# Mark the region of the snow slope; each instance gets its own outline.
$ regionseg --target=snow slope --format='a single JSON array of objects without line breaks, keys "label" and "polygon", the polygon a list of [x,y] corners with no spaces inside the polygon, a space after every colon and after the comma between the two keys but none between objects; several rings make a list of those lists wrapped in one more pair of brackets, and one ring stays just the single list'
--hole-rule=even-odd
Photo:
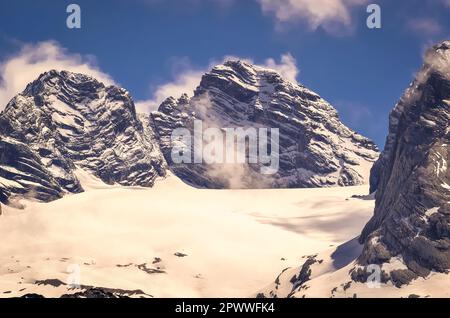
[{"label": "snow slope", "polygon": [[[309,255],[300,262],[301,266],[287,268],[280,272],[276,279],[272,279],[272,283],[257,292],[253,296],[273,298],[273,297],[282,298],[288,297],[299,298],[391,298],[416,298],[420,297],[430,298],[450,298],[450,293],[448,287],[450,283],[450,275],[432,271],[426,278],[420,277],[406,285],[399,287],[394,285],[392,281],[376,283],[377,275],[372,276],[367,282],[353,282],[350,274],[357,265],[356,259],[360,254],[363,248],[355,238],[337,247],[331,248],[320,253]],[[401,270],[407,268],[401,258],[393,258],[390,262],[382,265],[381,269],[386,272],[390,270]],[[314,262],[305,270],[304,264],[313,258]],[[372,274],[376,273],[373,268],[367,272]],[[302,271],[304,275],[299,275]],[[297,280],[302,277],[302,281]]]},{"label": "snow slope", "polygon": [[349,197],[367,193],[367,186],[315,189],[229,190],[211,190],[190,188],[173,175],[157,181],[154,188],[127,187],[106,185],[79,169],[76,174],[86,192],[67,196],[51,203],[25,202],[26,207],[23,211],[4,206],[0,222],[2,241],[0,248],[0,297],[19,296],[30,293],[37,293],[49,297],[57,297],[63,294],[79,292],[80,288],[69,290],[69,283],[79,284],[81,289],[93,286],[105,288],[136,297],[239,297],[250,296],[273,279],[282,269],[298,265],[303,256],[322,251],[355,237],[373,213],[373,201]]}]

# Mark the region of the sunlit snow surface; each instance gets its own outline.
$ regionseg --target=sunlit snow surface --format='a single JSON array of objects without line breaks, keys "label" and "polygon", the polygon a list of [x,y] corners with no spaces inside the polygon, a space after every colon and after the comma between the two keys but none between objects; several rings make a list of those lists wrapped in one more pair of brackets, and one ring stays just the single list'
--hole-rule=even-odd
[{"label": "sunlit snow surface", "polygon": [[302,256],[325,251],[357,236],[373,212],[374,201],[352,198],[350,196],[367,194],[369,186],[317,189],[228,190],[207,190],[191,188],[174,176],[159,180],[154,188],[126,188],[118,186],[108,186],[79,170],[77,174],[86,192],[67,196],[51,203],[22,202],[27,206],[21,211],[6,206],[0,219],[0,231],[2,238],[0,249],[0,297],[12,297],[32,293],[53,297],[81,291],[64,284],[76,282],[83,288],[91,286],[130,291],[141,290],[133,296],[176,297],[242,297],[251,296],[274,280],[285,267],[298,267],[303,261]]}]

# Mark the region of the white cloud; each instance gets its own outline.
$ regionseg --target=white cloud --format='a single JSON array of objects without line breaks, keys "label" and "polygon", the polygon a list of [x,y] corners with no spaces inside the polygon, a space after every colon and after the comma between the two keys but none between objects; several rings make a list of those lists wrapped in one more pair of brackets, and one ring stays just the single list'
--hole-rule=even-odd
[{"label": "white cloud", "polygon": [[17,54],[0,63],[0,110],[2,110],[13,97],[23,91],[27,84],[38,78],[39,75],[53,69],[60,71],[65,70],[89,75],[106,84],[109,85],[114,83],[113,79],[107,74],[101,71],[95,64],[94,59],[90,56],[83,56],[79,54],[72,54],[62,47],[57,42],[49,41],[33,44],[25,44]]},{"label": "white cloud", "polygon": [[[215,66],[230,60],[242,60],[252,64],[255,64],[253,60],[248,58],[241,58],[234,56],[226,56],[219,60],[212,60],[207,67],[203,69],[193,68],[192,66],[188,66],[184,58],[182,61],[184,67],[175,76],[174,80],[163,84],[156,87],[150,100],[138,101],[136,104],[137,111],[145,113],[157,110],[160,105],[166,98],[171,97],[178,98],[184,93],[185,93],[192,97],[194,91],[199,84],[203,75]],[[260,64],[259,66],[272,69],[276,71],[285,79],[292,82],[296,82],[299,71],[296,59],[289,53],[282,55],[279,64],[275,59],[271,58],[267,59],[264,64]]]},{"label": "white cloud", "polygon": [[368,0],[282,0],[256,0],[261,6],[263,13],[274,15],[278,22],[284,23],[289,22],[303,21],[308,25],[311,30],[315,30],[321,26],[329,30],[329,26],[336,23],[347,27],[351,25],[352,21],[351,14],[351,9],[356,6],[360,6],[368,3]]},{"label": "white cloud", "polygon": [[136,102],[136,108],[138,112],[147,112],[157,110],[160,104],[167,98],[171,96],[178,98],[184,93],[191,95],[200,82],[200,80],[205,71],[202,70],[188,69],[181,72],[174,80],[174,81],[163,84],[157,87],[153,94],[152,99],[145,101],[140,101]]},{"label": "white cloud", "polygon": [[[38,78],[39,75],[53,69],[70,71],[89,75],[108,85],[115,83],[111,76],[103,72],[96,66],[95,61],[92,57],[71,53],[54,41],[48,41],[35,44],[25,44],[18,53],[5,60],[0,62],[0,110],[4,108],[11,99],[25,89],[26,85]],[[179,97],[184,93],[192,96],[195,89],[200,83],[202,75],[213,67],[228,60],[243,60],[253,64],[253,60],[234,56],[227,56],[218,60],[211,60],[208,66],[204,69],[194,68],[184,59],[174,62],[177,67],[173,81],[168,82],[158,86],[153,91],[151,100],[137,101],[136,106],[138,112],[147,112],[156,110],[167,97]],[[282,55],[279,62],[272,58],[268,59],[260,66],[273,69],[287,80],[295,82],[299,72],[295,59],[290,53]]]},{"label": "white cloud", "polygon": [[297,62],[295,58],[289,53],[288,53],[281,56],[281,62],[277,63],[273,58],[267,59],[264,66],[268,68],[273,69],[279,73],[283,78],[294,83],[297,82],[297,77],[299,73],[299,70],[297,66]]}]

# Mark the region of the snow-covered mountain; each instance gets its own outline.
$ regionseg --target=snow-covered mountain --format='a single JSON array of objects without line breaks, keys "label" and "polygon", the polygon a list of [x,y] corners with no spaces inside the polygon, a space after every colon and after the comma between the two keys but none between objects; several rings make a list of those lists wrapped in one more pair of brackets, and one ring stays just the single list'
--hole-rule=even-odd
[{"label": "snow-covered mountain", "polygon": [[[301,85],[284,80],[277,72],[241,61],[229,61],[215,67],[208,73],[204,75],[192,98],[185,95],[178,99],[168,98],[152,115],[162,151],[172,171],[184,181],[195,186],[214,188],[305,187],[343,186],[364,184],[368,182],[370,168],[379,155],[374,143],[351,130],[340,121],[336,110],[327,102],[315,93]],[[263,175],[259,172],[260,164],[184,164],[174,163],[171,157],[171,134],[174,129],[185,127],[193,133],[195,119],[203,120],[203,128],[211,127],[224,128],[279,128],[279,171],[272,175]]]},{"label": "snow-covered mountain", "polygon": [[[0,115],[0,201],[11,203],[4,210],[0,226],[5,234],[0,272],[5,281],[0,287],[5,295],[20,296],[29,292],[41,293],[47,296],[60,296],[67,293],[67,264],[83,269],[82,283],[74,292],[131,296],[246,296],[279,268],[286,268],[271,284],[254,295],[260,297],[384,297],[449,296],[450,238],[450,176],[447,169],[449,156],[450,82],[450,42],[444,42],[429,50],[422,70],[391,113],[389,133],[384,151],[380,157],[374,144],[343,125],[333,107],[320,97],[303,86],[285,81],[276,72],[240,61],[232,61],[216,67],[204,76],[193,97],[169,98],[152,115],[138,115],[128,91],[114,86],[107,87],[89,76],[67,72],[50,71],[42,75],[11,101]],[[273,177],[258,174],[259,165],[223,166],[176,164],[171,161],[171,133],[176,128],[185,128],[192,133],[194,119],[201,119],[206,127],[235,127],[280,128],[280,169]],[[138,191],[123,186],[152,187],[158,177],[166,175],[167,161],[177,176],[185,182],[200,187],[218,188],[295,187],[319,187],[357,185],[366,181],[373,162],[377,160],[371,172],[371,195],[362,195],[365,186],[328,189],[288,189],[216,191],[189,187],[173,175],[152,189]],[[14,196],[35,198],[50,202],[68,193],[85,192],[47,204],[29,201],[21,214],[14,207]],[[369,217],[376,197],[375,213],[358,238],[352,239]],[[303,254],[302,266],[286,267],[300,259]],[[87,218],[97,220],[86,227]],[[222,277],[231,277],[225,285]],[[129,207],[131,215],[122,213]],[[90,213],[73,213],[80,209]],[[137,235],[128,235],[131,228]]]},{"label": "snow-covered mountain", "polygon": [[76,174],[77,169],[83,169],[90,172],[108,184],[152,186],[156,178],[165,174],[165,162],[160,152],[152,131],[148,129],[148,117],[137,115],[133,101],[127,90],[114,86],[107,86],[88,76],[67,72],[50,71],[41,75],[37,80],[29,84],[23,92],[12,99],[0,116],[0,199],[3,203],[12,195],[30,196],[44,201],[48,201],[59,198],[65,193],[78,193],[83,191]]},{"label": "snow-covered mountain", "polygon": [[450,155],[450,42],[446,41],[433,47],[426,53],[424,66],[391,113],[389,132],[384,151],[372,169],[371,180],[371,192],[375,192],[376,204],[374,215],[364,228],[360,237],[335,249],[309,256],[301,267],[284,271],[275,281],[258,295],[266,297],[350,297],[354,296],[379,297],[450,297],[448,290],[450,262],[450,174],[447,169]]},{"label": "snow-covered mountain", "polygon": [[[136,114],[134,103],[128,92],[116,86],[107,86],[88,76],[66,72],[51,71],[43,74],[35,81],[29,84],[23,92],[12,99],[0,116],[0,201],[5,202],[16,195],[33,197],[45,201],[57,199],[67,193],[78,193],[83,191],[77,176],[77,170],[82,169],[92,173],[108,184],[152,186],[156,177],[165,175],[167,159],[172,170],[184,181],[195,186],[211,188],[311,187],[359,185],[367,182],[369,169],[378,156],[377,148],[371,141],[355,133],[340,122],[336,110],[316,94],[302,86],[285,81],[277,72],[238,61],[232,61],[216,67],[204,76],[192,99],[185,95],[177,100],[169,97],[152,116]],[[193,119],[202,119],[204,127],[280,128],[279,171],[273,175],[264,175],[258,172],[258,164],[220,165],[192,164],[174,164],[170,156],[172,148],[171,135],[174,128],[185,127],[192,128]]]}]

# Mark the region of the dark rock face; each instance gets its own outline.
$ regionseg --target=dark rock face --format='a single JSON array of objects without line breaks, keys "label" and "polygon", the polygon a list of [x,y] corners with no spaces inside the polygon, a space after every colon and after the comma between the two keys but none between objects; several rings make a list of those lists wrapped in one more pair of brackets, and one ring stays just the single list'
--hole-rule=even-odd
[{"label": "dark rock face", "polygon": [[291,282],[293,286],[293,290],[301,286],[306,282],[310,280],[310,277],[312,273],[311,266],[317,262],[316,257],[308,257],[308,258],[304,264],[301,268],[300,273],[292,278],[290,281]]},{"label": "dark rock face", "polygon": [[39,294],[33,293],[29,293],[31,294],[26,294],[20,297],[20,298],[31,299],[44,299],[45,297]]},{"label": "dark rock face", "polygon": [[385,149],[372,169],[371,184],[371,191],[376,191],[376,206],[374,215],[365,227],[360,238],[361,243],[366,243],[358,262],[364,266],[370,264],[383,264],[395,257],[403,262],[407,266],[403,270],[390,272],[391,280],[397,285],[407,283],[418,276],[427,276],[431,270],[442,272],[447,271],[450,267],[450,174],[447,169],[450,155],[449,149],[450,135],[449,123],[450,117],[450,42],[444,42],[432,48],[427,53],[424,66],[390,115],[390,126]]},{"label": "dark rock face", "polygon": [[61,298],[87,298],[91,299],[102,298],[129,298],[126,296],[118,295],[114,293],[104,289],[98,288],[92,288],[82,292],[78,292],[73,294],[65,294],[60,297]]},{"label": "dark rock face", "polygon": [[108,87],[92,78],[84,75],[67,72],[50,71],[42,75],[35,81],[27,86],[23,93],[12,99],[0,116],[0,186],[1,190],[0,201],[5,202],[12,195],[27,195],[45,201],[60,198],[65,192],[76,193],[83,191],[76,174],[77,169],[82,169],[93,174],[109,185],[116,183],[127,186],[136,185],[150,187],[157,177],[165,174],[165,163],[154,138],[136,115],[135,106],[128,92],[115,86]]},{"label": "dark rock face", "polygon": [[[86,287],[86,289],[82,291],[71,294],[64,294],[59,298],[66,299],[70,298],[75,299],[83,298],[94,299],[102,299],[111,298],[115,299],[122,298],[130,298],[130,295],[134,296],[147,297],[152,297],[139,290],[131,291],[116,289],[105,288],[91,287]],[[40,299],[44,299],[45,297],[39,294],[27,294],[20,297],[21,298]]]},{"label": "dark rock face", "polygon": [[0,183],[2,187],[0,190],[0,202],[7,202],[8,198],[13,194],[25,195],[33,191],[32,196],[43,201],[48,201],[52,199],[62,197],[63,192],[57,181],[53,178],[49,172],[42,164],[39,157],[25,145],[10,138],[2,138],[0,141]]},{"label": "dark rock face", "polygon": [[[371,141],[359,135],[342,124],[335,109],[317,94],[300,85],[283,80],[277,72],[239,61],[229,61],[212,69],[212,71],[204,75],[192,98],[184,95],[179,99],[170,98],[163,102],[158,111],[153,113],[154,127],[159,139],[161,149],[172,171],[184,181],[197,187],[216,188],[245,188],[316,187],[357,185],[368,182],[369,169],[378,156],[377,148]],[[202,120],[204,128],[212,127],[221,128],[279,128],[279,168],[277,173],[270,175],[261,175],[260,170],[261,164],[198,164],[174,163],[171,157],[172,146],[171,139],[172,131],[177,128],[186,128],[193,134],[194,119]]]}]

